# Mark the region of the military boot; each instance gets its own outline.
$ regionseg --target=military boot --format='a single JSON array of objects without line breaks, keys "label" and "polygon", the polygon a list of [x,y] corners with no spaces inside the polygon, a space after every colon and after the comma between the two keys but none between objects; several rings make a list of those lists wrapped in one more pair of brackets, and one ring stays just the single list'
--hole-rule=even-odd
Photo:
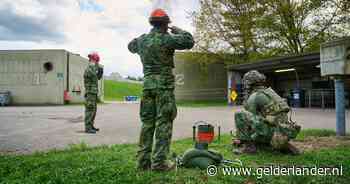
[{"label": "military boot", "polygon": [[144,171],[151,170],[151,166],[149,165],[146,165],[142,166],[138,166],[137,169],[139,171]]},{"label": "military boot", "polygon": [[232,145],[235,147],[240,147],[246,143],[246,141],[238,139],[232,139]]},{"label": "military boot", "polygon": [[291,154],[294,155],[300,155],[301,153],[301,152],[297,147],[290,143],[288,143],[287,150],[286,151]]},{"label": "military boot", "polygon": [[139,161],[137,165],[137,170],[140,171],[144,171],[151,170],[151,162],[150,160],[148,161]]},{"label": "military boot", "polygon": [[96,134],[96,130],[95,130],[91,128],[86,128],[85,131],[85,133],[92,134]]},{"label": "military boot", "polygon": [[241,147],[237,148],[239,149],[235,149],[232,151],[236,154],[240,154],[244,153],[249,154],[255,154],[257,151],[257,149],[254,143],[250,142],[246,142],[248,143],[244,143]]},{"label": "military boot", "polygon": [[162,164],[157,165],[153,166],[152,164],[152,170],[155,171],[169,171],[174,170],[176,166],[175,163],[174,163],[170,161],[167,161]]},{"label": "military boot", "polygon": [[99,131],[100,129],[93,126],[92,125],[92,129],[96,131]]}]

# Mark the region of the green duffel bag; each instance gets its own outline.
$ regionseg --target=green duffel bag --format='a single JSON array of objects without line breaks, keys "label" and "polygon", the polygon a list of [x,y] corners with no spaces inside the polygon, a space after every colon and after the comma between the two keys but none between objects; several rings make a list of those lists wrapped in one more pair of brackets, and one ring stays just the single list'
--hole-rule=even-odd
[{"label": "green duffel bag", "polygon": [[223,158],[223,157],[219,152],[212,150],[203,150],[192,148],[190,149],[188,149],[184,154],[181,161],[183,166],[187,168],[193,168],[208,169],[206,168],[210,165],[218,165],[222,162]]}]

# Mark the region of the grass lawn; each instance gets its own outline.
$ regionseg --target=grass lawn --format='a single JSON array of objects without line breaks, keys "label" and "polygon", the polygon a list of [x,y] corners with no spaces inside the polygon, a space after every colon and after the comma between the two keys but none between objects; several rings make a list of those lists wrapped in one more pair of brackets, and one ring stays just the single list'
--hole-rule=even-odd
[{"label": "grass lawn", "polygon": [[[141,97],[142,93],[142,84],[133,83],[125,82],[121,82],[109,80],[104,80],[104,100],[109,101],[122,101],[124,100],[124,96],[137,96]],[[226,106],[227,102],[224,100],[206,101],[202,100],[200,101],[177,101],[177,105],[179,106],[188,107],[198,107],[217,106]]]},{"label": "grass lawn", "polygon": [[[61,184],[59,183],[75,184],[98,183],[105,184],[109,183],[124,184],[139,184],[147,183],[151,184],[172,183],[179,184],[204,183],[219,184],[223,183],[234,184],[244,183],[247,184],[260,183],[293,184],[347,184],[350,180],[350,144],[344,144],[334,145],[328,148],[322,148],[315,150],[308,150],[304,154],[297,156],[286,155],[266,149],[261,150],[255,155],[235,155],[231,153],[232,148],[230,144],[231,140],[230,136],[226,135],[222,137],[221,142],[214,142],[210,147],[221,152],[228,159],[240,159],[245,167],[250,167],[255,168],[272,164],[276,165],[293,166],[291,165],[314,167],[312,166],[325,167],[338,167],[343,166],[343,176],[263,176],[260,180],[255,176],[224,176],[221,172],[216,176],[211,177],[206,174],[206,171],[201,171],[197,169],[187,169],[181,168],[176,171],[166,173],[148,172],[138,172],[135,168],[135,154],[138,147],[134,144],[130,144],[107,146],[103,146],[95,148],[90,148],[86,144],[72,145],[69,149],[62,151],[51,151],[47,153],[36,153],[32,155],[16,156],[0,156],[0,183],[19,183],[23,184],[40,183]],[[298,142],[302,142],[313,136],[333,136],[335,132],[327,130],[307,130],[302,132],[298,138]],[[179,140],[172,144],[172,151],[181,154],[187,149],[193,147],[192,139]]]},{"label": "grass lawn", "polygon": [[110,80],[104,80],[104,100],[109,101],[122,101],[124,100],[124,96],[140,96],[142,92],[142,84],[133,83],[125,82],[121,82]]}]

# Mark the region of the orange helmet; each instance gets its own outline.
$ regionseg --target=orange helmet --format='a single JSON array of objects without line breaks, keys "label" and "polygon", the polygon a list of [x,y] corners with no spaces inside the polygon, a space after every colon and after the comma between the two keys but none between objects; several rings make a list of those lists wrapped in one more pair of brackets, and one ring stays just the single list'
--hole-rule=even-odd
[{"label": "orange helmet", "polygon": [[101,61],[100,60],[100,58],[97,52],[93,52],[88,55],[89,60],[93,60],[97,62]]},{"label": "orange helmet", "polygon": [[150,24],[153,25],[158,22],[159,23],[167,23],[167,24],[171,22],[169,17],[167,13],[162,9],[155,9],[151,14],[149,20]]}]

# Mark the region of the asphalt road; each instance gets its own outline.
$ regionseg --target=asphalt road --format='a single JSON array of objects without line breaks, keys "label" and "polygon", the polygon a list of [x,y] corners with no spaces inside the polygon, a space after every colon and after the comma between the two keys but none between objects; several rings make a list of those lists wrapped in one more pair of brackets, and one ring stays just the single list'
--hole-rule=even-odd
[{"label": "asphalt road", "polygon": [[[112,103],[98,106],[98,112],[95,125],[101,129],[96,135],[84,134],[83,113],[84,111],[83,106],[67,106],[23,107],[0,107],[0,153],[30,153],[36,151],[42,151],[56,148],[61,149],[66,147],[70,144],[75,144],[83,142],[93,146],[106,144],[137,143],[141,123],[139,117],[139,104],[128,104]],[[177,139],[192,136],[192,126],[194,122],[201,120],[209,122],[213,124],[220,124],[222,132],[229,133],[234,127],[234,111],[238,111],[241,107],[207,107],[201,108],[179,107],[178,112],[178,116],[174,123],[174,139]],[[322,128],[335,129],[335,113],[334,109],[308,109],[293,109],[293,119],[297,121],[304,128]],[[350,116],[349,111],[347,111],[347,129],[349,132],[349,124]]]}]

